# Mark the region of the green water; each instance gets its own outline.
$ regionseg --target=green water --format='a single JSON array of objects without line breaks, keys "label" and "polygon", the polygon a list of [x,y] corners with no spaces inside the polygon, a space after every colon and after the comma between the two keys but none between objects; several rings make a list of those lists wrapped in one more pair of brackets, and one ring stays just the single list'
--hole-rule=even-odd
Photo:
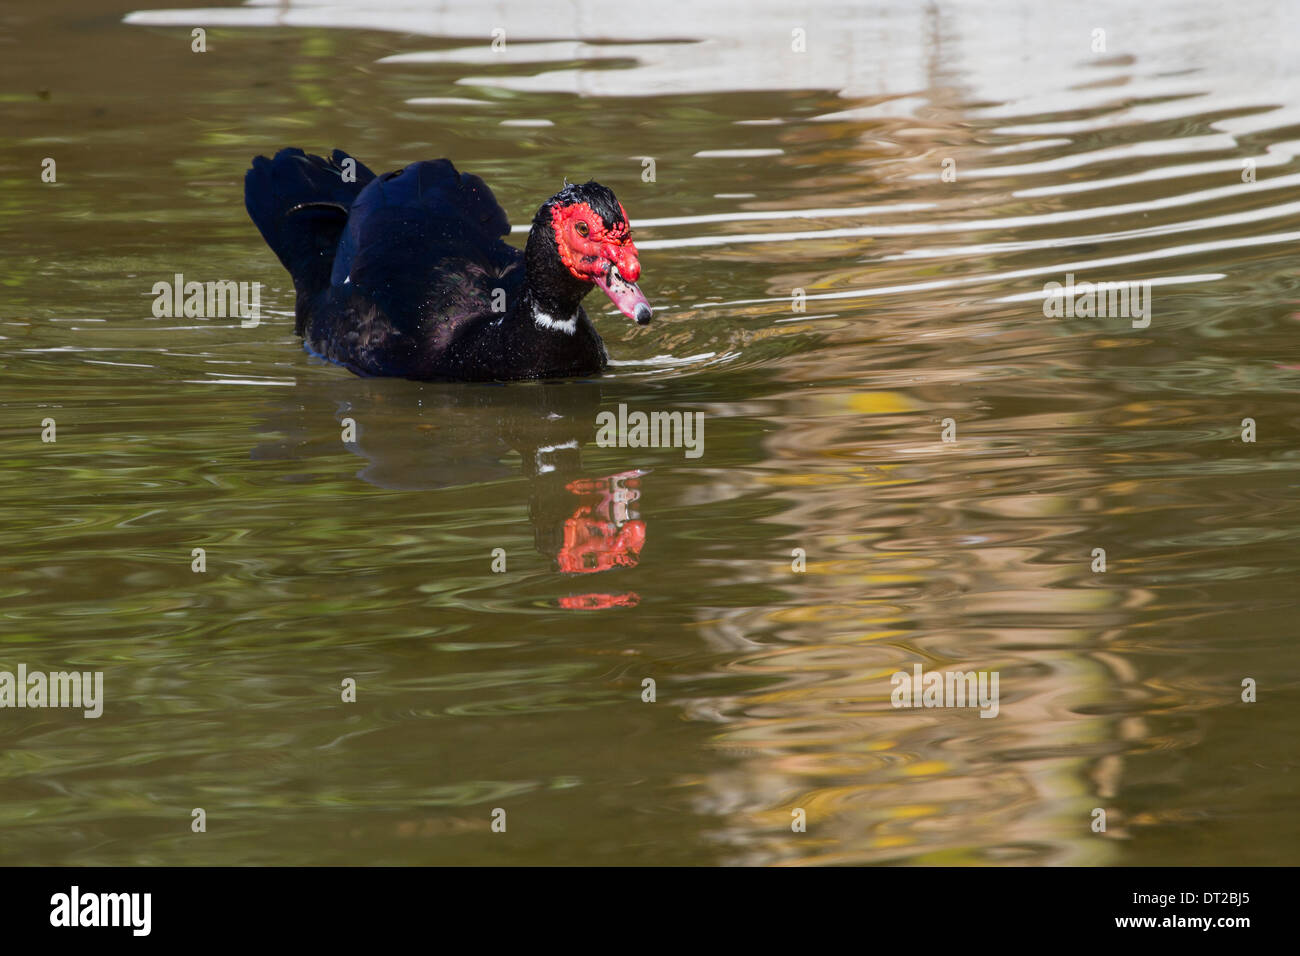
[{"label": "green water", "polygon": [[[0,10],[0,669],[102,671],[103,717],[66,709],[0,709],[0,863],[1294,864],[1300,656],[1295,652],[1299,526],[1300,88],[1294,67],[1295,9],[1266,3],[990,9],[657,5],[609,31],[595,6],[548,3],[502,12],[233,6],[228,20],[80,0]],[[616,364],[600,381],[497,387],[361,379],[307,355],[292,332],[293,286],[242,211],[242,176],[251,156],[287,145],[346,149],[377,171],[444,154],[486,180],[517,225],[564,181],[594,178],[614,188],[632,219],[655,323],[641,329],[587,300]],[[154,317],[152,287],[174,277],[262,282],[262,321]],[[1071,272],[1080,281],[1152,282],[1149,327],[1121,318],[1046,318],[1040,295]],[[891,674],[927,670],[999,673],[1000,712],[892,707]],[[704,413],[703,451],[597,446],[595,415],[619,408]],[[191,52],[191,27],[207,24],[206,53]],[[1092,52],[1092,28],[1107,27],[1107,50]],[[489,48],[498,20],[508,47]]]}]

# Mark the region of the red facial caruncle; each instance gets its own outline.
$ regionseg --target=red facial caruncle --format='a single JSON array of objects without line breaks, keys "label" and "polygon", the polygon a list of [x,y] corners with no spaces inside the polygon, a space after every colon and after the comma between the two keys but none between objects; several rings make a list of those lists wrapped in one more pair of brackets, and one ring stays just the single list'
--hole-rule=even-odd
[{"label": "red facial caruncle", "polygon": [[608,229],[602,218],[586,203],[580,202],[565,206],[556,205],[552,210],[552,220],[560,256],[565,265],[574,276],[585,281],[592,281],[593,277],[606,271],[610,262],[618,265],[621,276],[635,283],[639,277],[640,269],[637,251],[630,238],[630,230],[625,212],[620,204],[623,221]]},{"label": "red facial caruncle", "polygon": [[585,201],[552,207],[552,221],[558,252],[563,264],[575,278],[598,285],[623,314],[641,324],[649,323],[653,313],[648,301],[636,285],[641,272],[637,250],[633,243],[625,210],[619,205],[622,221],[610,227]]}]

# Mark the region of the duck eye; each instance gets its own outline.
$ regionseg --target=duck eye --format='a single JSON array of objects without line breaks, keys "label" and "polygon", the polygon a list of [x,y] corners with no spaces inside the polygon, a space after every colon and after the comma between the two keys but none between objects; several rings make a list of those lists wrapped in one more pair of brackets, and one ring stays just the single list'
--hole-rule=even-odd
[{"label": "duck eye", "polygon": [[589,229],[588,224],[584,221],[578,221],[575,226],[575,229],[581,237],[587,237],[589,234]]}]

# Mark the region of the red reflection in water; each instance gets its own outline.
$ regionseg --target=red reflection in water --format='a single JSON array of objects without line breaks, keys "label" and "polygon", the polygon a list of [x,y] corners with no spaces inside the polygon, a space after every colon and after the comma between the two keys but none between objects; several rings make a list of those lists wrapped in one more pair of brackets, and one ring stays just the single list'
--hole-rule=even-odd
[{"label": "red reflection in water", "polygon": [[[640,471],[631,471],[595,479],[578,479],[567,484],[566,489],[580,498],[580,504],[565,522],[563,545],[555,557],[559,568],[563,573],[584,574],[603,572],[617,567],[631,568],[636,566],[646,539],[646,526],[631,507],[640,497]],[[617,595],[593,593],[560,598],[560,606],[573,609],[595,609],[636,606],[640,599],[638,594],[629,592]]]},{"label": "red reflection in water", "polygon": [[640,600],[638,593],[628,592],[616,595],[597,593],[565,596],[559,599],[559,605],[567,609],[590,610],[605,609],[615,607],[632,607],[638,605]]}]

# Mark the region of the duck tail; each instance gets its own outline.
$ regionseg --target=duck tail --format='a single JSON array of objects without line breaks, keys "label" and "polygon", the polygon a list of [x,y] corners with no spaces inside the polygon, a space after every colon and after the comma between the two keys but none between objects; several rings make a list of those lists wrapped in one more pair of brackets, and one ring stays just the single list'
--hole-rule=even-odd
[{"label": "duck tail", "polygon": [[328,285],[333,259],[353,200],[375,176],[368,168],[336,148],[329,159],[307,154],[295,147],[280,150],[272,159],[257,155],[245,177],[245,205],[252,221],[292,277],[299,296],[310,296]]}]

